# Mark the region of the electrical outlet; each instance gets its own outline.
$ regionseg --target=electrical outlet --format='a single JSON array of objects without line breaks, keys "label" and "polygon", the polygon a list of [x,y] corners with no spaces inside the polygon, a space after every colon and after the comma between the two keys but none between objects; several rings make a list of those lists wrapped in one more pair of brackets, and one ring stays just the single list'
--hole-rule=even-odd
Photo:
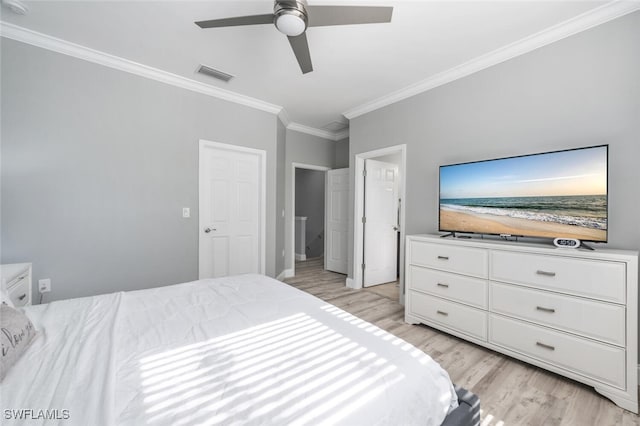
[{"label": "electrical outlet", "polygon": [[38,282],[39,293],[51,292],[51,279],[41,279]]},{"label": "electrical outlet", "polygon": [[183,207],[182,212],[182,217],[185,218],[190,218],[190,208],[188,207]]}]

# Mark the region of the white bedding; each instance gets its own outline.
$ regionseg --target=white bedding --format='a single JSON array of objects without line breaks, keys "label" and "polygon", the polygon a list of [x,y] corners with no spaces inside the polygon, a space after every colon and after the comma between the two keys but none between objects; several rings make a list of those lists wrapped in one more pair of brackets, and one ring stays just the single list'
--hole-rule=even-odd
[{"label": "white bedding", "polygon": [[457,406],[455,392],[447,373],[432,359],[406,342],[323,301],[275,280],[260,275],[245,275],[131,292],[62,301],[27,308],[27,313],[42,334],[2,382],[2,419],[7,424],[22,424],[8,419],[6,410],[32,409],[31,418],[46,414],[38,410],[57,410],[58,419],[68,410],[68,420],[29,420],[24,424],[125,425],[259,424],[439,425],[449,411]]}]

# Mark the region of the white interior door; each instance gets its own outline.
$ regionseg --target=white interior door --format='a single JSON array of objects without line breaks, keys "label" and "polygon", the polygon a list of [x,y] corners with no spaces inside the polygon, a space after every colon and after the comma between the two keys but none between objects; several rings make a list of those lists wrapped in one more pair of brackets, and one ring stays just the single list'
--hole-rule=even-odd
[{"label": "white interior door", "polygon": [[331,170],[327,171],[326,198],[325,214],[326,222],[325,243],[326,241],[325,254],[325,269],[344,274],[347,274],[348,214],[349,174],[349,168]]},{"label": "white interior door", "polygon": [[364,278],[363,283],[365,287],[395,281],[397,277],[397,245],[398,169],[398,165],[369,159],[365,159],[365,187],[364,214],[365,218],[364,231]]},{"label": "white interior door", "polygon": [[200,186],[199,215],[199,279],[247,273],[264,273],[264,185],[264,151],[250,149],[202,141],[200,147],[200,163],[199,182]]}]

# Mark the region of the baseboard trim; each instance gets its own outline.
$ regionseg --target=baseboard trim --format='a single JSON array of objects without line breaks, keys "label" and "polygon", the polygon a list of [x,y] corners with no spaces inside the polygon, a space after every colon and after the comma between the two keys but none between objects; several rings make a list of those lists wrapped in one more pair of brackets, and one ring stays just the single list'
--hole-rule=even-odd
[{"label": "baseboard trim", "polygon": [[288,278],[290,278],[294,276],[294,270],[292,269],[285,269],[275,278],[278,280],[282,280]]},{"label": "baseboard trim", "polygon": [[352,278],[348,277],[346,279],[346,287],[351,288],[355,288],[354,285],[354,280]]},{"label": "baseboard trim", "polygon": [[295,260],[298,261],[306,261],[307,259],[306,254],[301,254],[295,253]]}]

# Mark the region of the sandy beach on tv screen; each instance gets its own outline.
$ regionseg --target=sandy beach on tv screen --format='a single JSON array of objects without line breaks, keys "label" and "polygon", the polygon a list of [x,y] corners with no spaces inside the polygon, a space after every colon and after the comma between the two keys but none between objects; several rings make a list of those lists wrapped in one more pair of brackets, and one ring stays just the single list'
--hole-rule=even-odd
[{"label": "sandy beach on tv screen", "polygon": [[467,213],[457,212],[440,209],[440,230],[458,230],[463,229],[471,232],[491,234],[504,234],[528,236],[536,236],[553,238],[558,237],[573,238],[594,241],[604,241],[606,237],[606,231],[569,225],[500,216],[485,214]]}]

